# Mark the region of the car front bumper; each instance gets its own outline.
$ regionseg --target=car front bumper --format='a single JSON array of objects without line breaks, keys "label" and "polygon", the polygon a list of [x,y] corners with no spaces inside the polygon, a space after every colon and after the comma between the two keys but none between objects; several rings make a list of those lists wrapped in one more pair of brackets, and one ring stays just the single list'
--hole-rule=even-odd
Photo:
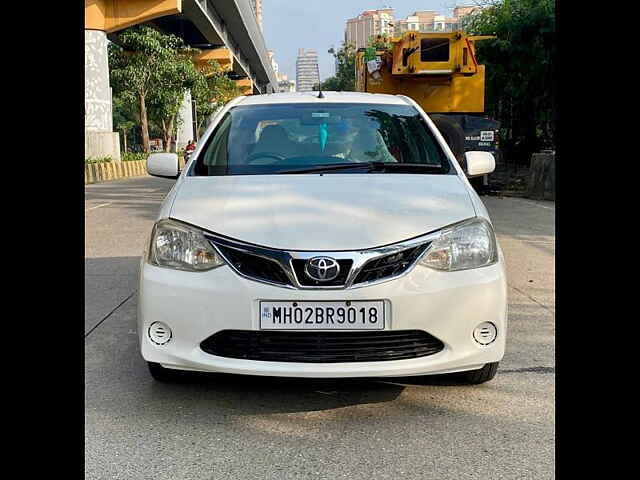
[{"label": "car front bumper", "polygon": [[[157,267],[141,261],[138,311],[138,335],[143,359],[174,369],[288,377],[373,377],[436,374],[478,369],[487,363],[500,361],[504,354],[507,329],[507,291],[503,257],[500,253],[500,262],[491,266],[456,272],[440,272],[417,265],[406,275],[390,281],[365,287],[340,290],[295,290],[273,286],[242,278],[226,266],[206,272],[193,273]],[[444,342],[444,349],[436,354],[412,359],[366,362],[318,363],[276,362],[226,358],[205,353],[199,346],[202,341],[221,330],[259,330],[259,300],[306,301],[364,300],[385,299],[386,330],[423,330]],[[497,339],[485,347],[474,340],[472,332],[481,322],[492,322],[497,328]],[[148,327],[157,320],[171,327],[172,339],[164,345],[158,345],[149,340]]]}]

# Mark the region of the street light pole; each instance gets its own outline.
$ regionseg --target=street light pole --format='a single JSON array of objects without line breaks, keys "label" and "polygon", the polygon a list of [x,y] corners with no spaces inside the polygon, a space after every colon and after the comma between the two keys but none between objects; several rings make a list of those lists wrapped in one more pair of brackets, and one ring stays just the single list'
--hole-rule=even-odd
[{"label": "street light pole", "polygon": [[197,111],[197,102],[194,98],[192,101],[192,110],[193,126],[192,124],[193,136],[194,139],[197,143],[198,137],[198,132]]}]

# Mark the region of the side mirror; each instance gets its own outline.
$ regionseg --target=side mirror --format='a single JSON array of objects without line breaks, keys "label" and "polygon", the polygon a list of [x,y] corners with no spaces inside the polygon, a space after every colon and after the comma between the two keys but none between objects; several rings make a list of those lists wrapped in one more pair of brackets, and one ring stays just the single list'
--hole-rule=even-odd
[{"label": "side mirror", "polygon": [[488,174],[495,170],[495,159],[492,153],[484,151],[469,151],[465,153],[465,158],[467,166],[467,175],[470,177]]},{"label": "side mirror", "polygon": [[150,175],[165,178],[177,179],[179,175],[179,168],[178,155],[175,153],[153,153],[148,156],[146,164],[147,171]]}]

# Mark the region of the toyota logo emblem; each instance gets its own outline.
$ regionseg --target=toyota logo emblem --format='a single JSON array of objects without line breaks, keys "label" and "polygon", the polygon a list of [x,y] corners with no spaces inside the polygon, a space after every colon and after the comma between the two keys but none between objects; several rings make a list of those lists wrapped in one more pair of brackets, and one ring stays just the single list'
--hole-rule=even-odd
[{"label": "toyota logo emblem", "polygon": [[305,272],[311,279],[322,282],[327,282],[333,280],[338,276],[340,269],[338,262],[334,259],[329,257],[315,257],[307,260],[305,267]]}]

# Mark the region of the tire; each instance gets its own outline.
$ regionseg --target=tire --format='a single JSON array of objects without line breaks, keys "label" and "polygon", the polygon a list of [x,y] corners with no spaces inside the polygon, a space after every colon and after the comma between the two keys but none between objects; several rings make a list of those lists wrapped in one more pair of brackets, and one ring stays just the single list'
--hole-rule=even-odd
[{"label": "tire", "polygon": [[465,151],[465,135],[463,130],[459,124],[454,120],[445,116],[437,115],[431,115],[430,117],[442,135],[461,166],[466,172],[466,164],[464,155]]},{"label": "tire", "polygon": [[150,373],[154,380],[159,382],[166,383],[171,382],[177,380],[180,376],[180,372],[172,369],[168,369],[157,363],[151,362],[147,362],[148,367]]},{"label": "tire", "polygon": [[471,385],[475,385],[484,383],[489,381],[493,379],[497,373],[499,362],[495,362],[493,363],[489,363],[484,365],[481,369],[464,372],[457,373],[455,377],[463,383]]}]

